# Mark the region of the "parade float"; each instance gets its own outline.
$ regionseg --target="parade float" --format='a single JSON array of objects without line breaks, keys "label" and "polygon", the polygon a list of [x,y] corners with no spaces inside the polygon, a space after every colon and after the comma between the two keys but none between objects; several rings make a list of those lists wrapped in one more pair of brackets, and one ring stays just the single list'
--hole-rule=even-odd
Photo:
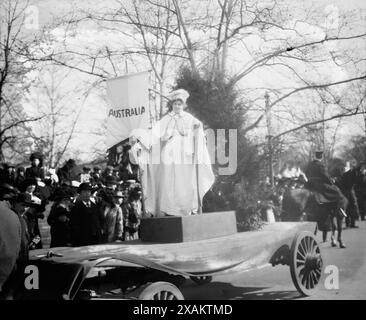
[{"label": "parade float", "polygon": [[[152,181],[142,182],[144,195],[148,201],[144,203],[145,209],[152,209],[154,215],[141,219],[140,239],[126,242],[120,242],[80,247],[63,247],[30,251],[30,264],[37,266],[39,273],[39,290],[32,290],[25,293],[24,299],[128,299],[151,300],[180,300],[184,298],[180,288],[185,279],[190,279],[199,285],[207,284],[217,275],[236,273],[243,273],[267,265],[288,265],[293,283],[301,295],[311,295],[315,293],[322,274],[323,264],[320,248],[315,238],[316,224],[311,222],[266,222],[260,230],[242,232],[238,232],[237,227],[236,215],[234,211],[202,213],[200,209],[203,195],[214,182],[204,155],[202,164],[180,170],[152,167],[142,167]],[[118,78],[109,83],[109,90],[118,93],[111,95],[112,106],[117,110],[122,110],[124,106],[141,107],[132,114],[133,121],[123,126],[126,135],[121,137],[121,122],[127,114],[111,110],[107,113],[111,119],[109,137],[111,147],[126,138],[133,128],[147,126],[146,118],[142,119],[147,113],[148,108],[141,108],[149,103],[139,100],[143,95],[123,94],[122,85],[119,81],[126,78]],[[140,92],[148,92],[148,82],[142,73],[130,78],[127,88],[139,88]],[[185,117],[189,123],[201,130],[198,137],[202,140],[202,129],[197,121],[188,116],[182,116],[176,121],[184,121]],[[168,137],[161,152],[168,150],[175,153],[179,148],[180,143],[168,149],[169,143],[174,143],[174,138]],[[184,179],[185,189],[173,190],[181,187],[171,184],[178,179]],[[194,154],[198,153],[198,144],[185,144]],[[183,134],[186,126],[181,127],[181,138],[190,134]],[[168,131],[170,124],[163,124],[164,132]],[[186,208],[191,208],[194,214],[187,214]],[[149,145],[141,135],[141,141]],[[166,192],[161,192],[161,188],[165,188]],[[163,210],[166,214],[158,214]]]}]

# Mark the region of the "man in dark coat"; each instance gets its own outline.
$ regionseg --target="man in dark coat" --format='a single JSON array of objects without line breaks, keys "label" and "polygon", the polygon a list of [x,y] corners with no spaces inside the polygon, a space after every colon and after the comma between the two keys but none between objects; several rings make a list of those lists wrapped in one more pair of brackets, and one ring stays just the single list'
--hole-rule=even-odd
[{"label": "man in dark coat", "polygon": [[362,162],[359,166],[361,175],[359,180],[356,184],[354,190],[355,188],[355,192],[359,209],[360,216],[363,221],[365,220],[366,214],[366,162]]},{"label": "man in dark coat", "polygon": [[344,196],[341,191],[334,183],[332,179],[329,175],[326,168],[322,162],[323,152],[319,151],[315,153],[315,158],[308,166],[305,173],[307,177],[308,181],[308,188],[313,191],[318,202],[323,203],[336,203],[337,212],[346,217],[345,211],[347,206],[347,200]]},{"label": "man in dark coat", "polygon": [[360,215],[358,203],[355,190],[356,185],[362,182],[362,176],[363,178],[362,171],[361,167],[353,166],[351,169],[343,173],[339,183],[340,188],[346,197],[348,201],[347,213],[346,226],[353,228],[359,228],[356,225],[356,220],[358,220]]},{"label": "man in dark coat", "polygon": [[101,211],[98,205],[92,200],[91,196],[92,188],[90,184],[86,183],[82,183],[79,188],[80,195],[78,199],[72,209],[70,215],[70,223],[72,238],[72,242],[73,246],[81,246],[92,245],[96,244],[101,243],[102,239],[102,218]]},{"label": "man in dark coat", "polygon": [[51,209],[50,213],[47,219],[47,221],[50,226],[51,239],[50,248],[54,247],[71,246],[70,221],[71,194],[71,193],[61,189],[56,192],[54,199],[55,203]]}]

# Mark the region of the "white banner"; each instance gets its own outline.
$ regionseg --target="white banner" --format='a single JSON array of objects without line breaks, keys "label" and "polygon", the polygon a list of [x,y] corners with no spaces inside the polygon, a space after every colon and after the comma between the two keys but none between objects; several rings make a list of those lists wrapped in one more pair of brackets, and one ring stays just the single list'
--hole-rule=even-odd
[{"label": "white banner", "polygon": [[133,74],[107,80],[107,94],[110,104],[107,110],[107,138],[106,142],[107,148],[109,148],[129,137],[132,130],[141,128],[146,130],[149,126],[149,71]]}]

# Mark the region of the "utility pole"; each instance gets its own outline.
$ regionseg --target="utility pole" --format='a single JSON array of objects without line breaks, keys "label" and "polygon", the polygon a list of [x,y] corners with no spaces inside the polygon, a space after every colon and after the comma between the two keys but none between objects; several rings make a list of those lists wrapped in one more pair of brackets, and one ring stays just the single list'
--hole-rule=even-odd
[{"label": "utility pole", "polygon": [[267,134],[268,142],[269,163],[269,174],[271,185],[272,186],[274,186],[273,162],[273,141],[272,122],[270,105],[269,100],[269,96],[268,92],[266,92],[264,97],[265,97],[266,117],[267,126],[267,130],[268,136]]}]

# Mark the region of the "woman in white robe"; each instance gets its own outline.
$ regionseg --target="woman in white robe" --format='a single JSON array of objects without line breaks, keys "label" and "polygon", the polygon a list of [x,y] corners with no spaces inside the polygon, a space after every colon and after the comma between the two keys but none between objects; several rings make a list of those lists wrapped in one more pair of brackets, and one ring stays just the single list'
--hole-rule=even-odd
[{"label": "woman in white robe", "polygon": [[155,216],[173,215],[178,216],[184,216],[200,212],[203,195],[210,189],[214,181],[214,176],[204,134],[202,123],[190,114],[184,111],[189,93],[181,88],[173,92],[169,96],[172,107],[171,111],[159,121],[155,125],[150,133],[138,137],[143,146],[140,150],[140,156],[139,160],[142,170],[142,181],[145,203],[145,210]]}]

